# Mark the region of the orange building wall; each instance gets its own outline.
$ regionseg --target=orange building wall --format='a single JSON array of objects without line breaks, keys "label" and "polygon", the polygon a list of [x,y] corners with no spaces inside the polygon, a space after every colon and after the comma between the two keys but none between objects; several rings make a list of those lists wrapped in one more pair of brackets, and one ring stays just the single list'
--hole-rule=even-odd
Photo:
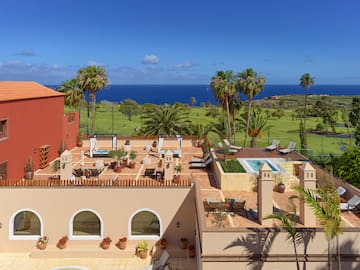
[{"label": "orange building wall", "polygon": [[50,145],[49,159],[52,160],[58,157],[58,150],[63,138],[63,134],[67,134],[66,141],[69,147],[75,146],[74,139],[70,139],[71,135],[76,138],[77,131],[75,125],[78,129],[78,124],[74,123],[70,126],[65,120],[63,102],[63,96],[58,96],[54,97],[42,98],[4,102],[0,104],[0,119],[8,119],[8,139],[0,142],[0,162],[8,161],[8,179],[20,179],[24,177],[24,167],[28,158],[32,157],[34,164],[35,170],[39,168],[39,148],[44,145]]},{"label": "orange building wall", "polygon": [[67,149],[71,149],[75,147],[77,143],[77,138],[79,131],[79,116],[78,112],[72,112],[65,115],[64,114],[63,121],[63,140],[65,144]]}]

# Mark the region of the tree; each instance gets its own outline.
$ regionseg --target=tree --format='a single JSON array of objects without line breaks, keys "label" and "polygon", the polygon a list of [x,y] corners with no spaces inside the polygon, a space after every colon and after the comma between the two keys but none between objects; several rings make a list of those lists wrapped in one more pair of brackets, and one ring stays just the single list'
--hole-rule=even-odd
[{"label": "tree", "polygon": [[213,90],[215,99],[222,104],[223,108],[226,112],[227,118],[226,133],[226,137],[229,138],[231,137],[231,128],[230,105],[230,101],[237,95],[236,86],[234,79],[234,75],[233,71],[230,70],[226,71],[217,71],[215,76],[213,76],[211,81],[210,86]]},{"label": "tree", "polygon": [[141,112],[141,109],[139,104],[135,101],[131,99],[124,99],[120,104],[120,110],[123,114],[127,116],[129,121],[131,121],[132,116],[137,114]]},{"label": "tree", "polygon": [[78,72],[77,80],[78,80],[80,89],[87,93],[88,109],[88,119],[89,117],[89,105],[90,99],[92,102],[92,113],[91,117],[92,121],[90,132],[92,134],[94,134],[95,128],[96,101],[96,96],[97,92],[101,90],[106,86],[108,82],[108,78],[105,69],[101,67],[97,66],[86,66],[88,67],[81,68]]},{"label": "tree", "polygon": [[[268,118],[265,113],[264,113],[260,110],[253,110],[250,115],[250,123],[248,129],[248,134],[251,138],[251,142],[250,144],[252,148],[257,146],[256,145],[256,139],[261,137],[263,133],[263,131],[268,127],[266,127],[268,120]],[[247,120],[246,120],[244,115],[243,114],[240,124],[243,128],[247,124]]]},{"label": "tree", "polygon": [[191,96],[190,99],[190,104],[193,108],[197,102],[196,98],[193,96]]},{"label": "tree", "polygon": [[297,270],[300,270],[299,260],[298,256],[297,247],[297,243],[301,237],[301,234],[297,231],[296,226],[296,207],[294,203],[292,201],[292,197],[289,198],[290,202],[290,211],[289,213],[285,213],[283,212],[279,214],[271,214],[265,217],[264,219],[274,219],[280,221],[282,230],[287,232],[289,236],[289,239],[291,239],[294,249],[296,261]]},{"label": "tree", "polygon": [[165,105],[156,107],[151,111],[146,111],[142,117],[144,119],[144,123],[139,132],[143,135],[174,135],[181,134],[186,135],[190,134],[190,121],[186,120],[187,118],[187,113],[173,106],[166,104]]},{"label": "tree", "polygon": [[343,155],[336,159],[336,161],[333,165],[335,174],[344,180],[360,189],[360,147],[356,146],[353,147],[349,147],[343,154]]},{"label": "tree", "polygon": [[79,87],[79,86],[78,82],[76,78],[74,78],[63,82],[60,86],[59,91],[65,94],[64,97],[64,104],[71,107],[75,108],[81,104],[83,97],[83,92]]},{"label": "tree", "polygon": [[349,119],[352,125],[355,127],[359,125],[360,125],[360,97],[354,97],[352,101],[351,108],[351,110],[349,114]]},{"label": "tree", "polygon": [[265,77],[261,76],[258,76],[256,72],[251,68],[248,68],[242,72],[241,71],[238,75],[237,85],[238,87],[240,92],[244,94],[248,99],[247,117],[245,133],[244,140],[244,148],[246,145],[247,138],[249,131],[250,119],[251,111],[252,99],[260,93],[263,89],[265,82]]},{"label": "tree", "polygon": [[304,131],[305,135],[301,137],[300,136],[301,144],[301,153],[305,155],[307,154],[307,140],[306,131],[307,133],[306,126],[307,106],[308,90],[314,83],[314,78],[308,73],[306,73],[302,75],[300,79],[300,86],[304,88],[305,90],[304,105],[303,124]]},{"label": "tree", "polygon": [[300,193],[300,198],[303,199],[308,206],[313,209],[315,215],[318,219],[323,227],[325,235],[328,241],[328,269],[332,269],[331,250],[331,241],[341,233],[342,233],[341,226],[341,211],[339,206],[340,200],[339,196],[333,186],[328,186],[322,187],[314,191],[298,186],[294,188]]},{"label": "tree", "polygon": [[315,103],[313,110],[315,114],[320,116],[323,118],[323,122],[326,128],[326,132],[328,130],[327,127],[330,126],[332,130],[332,132],[336,133],[336,127],[338,112],[335,104],[331,98],[331,97],[327,96],[323,96],[318,100]]}]

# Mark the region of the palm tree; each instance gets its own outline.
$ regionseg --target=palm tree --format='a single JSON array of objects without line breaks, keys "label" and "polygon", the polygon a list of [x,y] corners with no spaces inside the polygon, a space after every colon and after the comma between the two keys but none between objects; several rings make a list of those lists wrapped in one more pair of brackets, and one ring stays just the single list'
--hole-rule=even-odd
[{"label": "palm tree", "polygon": [[83,98],[83,92],[79,87],[78,82],[76,78],[75,78],[65,81],[60,85],[59,92],[65,93],[64,98],[64,104],[71,107],[75,108],[75,107],[80,105]]},{"label": "palm tree", "polygon": [[244,94],[248,99],[247,118],[245,133],[244,140],[244,148],[246,145],[247,138],[249,131],[250,119],[251,109],[252,99],[259,94],[262,90],[264,86],[265,82],[265,77],[261,76],[258,76],[256,72],[251,68],[248,68],[244,71],[239,73],[238,75],[238,79],[237,84],[240,92]]},{"label": "palm tree", "polygon": [[173,105],[173,106],[166,104],[165,105],[158,107],[153,108],[153,110],[144,112],[144,114],[141,118],[145,120],[141,128],[140,133],[144,135],[174,135],[181,134],[186,135],[190,134],[189,121],[185,119],[187,119],[187,113]]},{"label": "palm tree", "polygon": [[315,216],[319,219],[320,223],[324,228],[324,232],[326,237],[328,241],[328,269],[332,269],[331,250],[331,241],[341,233],[342,233],[341,226],[341,211],[339,205],[340,199],[333,186],[328,186],[319,188],[316,192],[308,189],[304,189],[301,185],[294,188],[300,193],[300,197],[304,200],[307,205],[313,209]]},{"label": "palm tree", "polygon": [[302,75],[300,79],[300,86],[301,86],[305,89],[304,108],[304,122],[303,126],[304,132],[303,140],[301,142],[301,149],[303,154],[306,154],[307,145],[306,126],[307,108],[307,104],[308,90],[314,83],[314,78],[308,73],[306,73]]},{"label": "palm tree", "polygon": [[274,219],[280,221],[282,230],[286,231],[289,235],[289,239],[291,239],[294,248],[295,256],[296,260],[297,270],[300,270],[299,260],[298,255],[297,248],[297,244],[300,238],[301,238],[301,234],[297,231],[296,226],[296,207],[292,200],[290,200],[294,198],[292,197],[289,198],[290,204],[289,203],[290,209],[290,213],[272,214],[268,215],[263,219]]},{"label": "palm tree", "polygon": [[230,107],[230,100],[232,100],[237,93],[236,89],[236,85],[234,79],[234,74],[232,70],[224,71],[216,71],[216,75],[212,77],[212,82],[211,80],[210,86],[213,90],[215,99],[222,104],[223,108],[226,112],[227,117],[227,121],[226,134],[227,138],[231,138]]},{"label": "palm tree", "polygon": [[[248,129],[248,134],[251,138],[251,142],[250,144],[252,148],[257,146],[256,145],[256,139],[261,137],[263,133],[264,129],[265,131],[267,127],[268,118],[267,115],[260,110],[253,110],[250,115],[250,121]],[[247,125],[247,118],[245,121],[245,116],[243,115],[240,121],[240,125],[243,127]]]},{"label": "palm tree", "polygon": [[95,130],[95,124],[96,102],[96,93],[101,90],[106,86],[108,82],[108,78],[106,72],[104,68],[99,66],[86,66],[78,71],[77,81],[78,79],[80,89],[81,89],[88,94],[88,118],[89,116],[89,100],[92,99],[92,122],[91,129],[90,133],[93,134]]}]

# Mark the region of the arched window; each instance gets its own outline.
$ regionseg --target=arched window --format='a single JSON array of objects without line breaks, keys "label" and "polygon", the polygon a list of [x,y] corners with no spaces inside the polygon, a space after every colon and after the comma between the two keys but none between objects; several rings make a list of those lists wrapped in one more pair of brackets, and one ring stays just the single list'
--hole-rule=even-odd
[{"label": "arched window", "polygon": [[41,236],[42,232],[42,223],[40,219],[38,214],[31,210],[21,210],[13,215],[10,221],[10,227],[9,225],[10,232],[10,236],[9,234],[10,239],[25,239],[23,240],[30,239],[37,239]]},{"label": "arched window", "polygon": [[81,210],[74,215],[72,219],[70,236],[74,239],[90,239],[88,240],[96,239],[100,239],[102,235],[102,222],[98,215],[91,210]]},{"label": "arched window", "polygon": [[150,210],[146,209],[147,210],[140,210],[133,214],[131,218],[130,219],[131,228],[130,229],[131,235],[128,237],[131,239],[157,239],[160,237],[161,231],[161,223],[160,219],[157,214]]}]

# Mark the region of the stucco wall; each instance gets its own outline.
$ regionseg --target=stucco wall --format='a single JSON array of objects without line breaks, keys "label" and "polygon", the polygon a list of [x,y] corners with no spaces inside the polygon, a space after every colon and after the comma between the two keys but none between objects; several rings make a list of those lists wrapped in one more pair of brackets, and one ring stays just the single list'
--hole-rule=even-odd
[{"label": "stucco wall", "polygon": [[24,167],[28,158],[32,157],[34,164],[36,170],[39,165],[39,147],[46,145],[50,145],[50,160],[55,159],[58,154],[58,148],[62,140],[63,132],[63,96],[43,98],[25,100],[21,100],[9,102],[2,102],[0,105],[0,119],[8,119],[8,139],[0,141],[0,162],[8,161],[8,179],[20,179],[24,177]]},{"label": "stucco wall", "polygon": [[[0,219],[2,226],[0,230],[0,251],[30,251],[35,249],[36,240],[9,240],[9,223],[12,215],[22,209],[30,209],[38,214],[43,223],[43,234],[49,237],[49,245],[55,246],[59,238],[65,235],[69,235],[71,217],[80,210],[89,209],[98,214],[103,222],[103,237],[108,236],[114,241],[123,236],[129,237],[129,225],[130,217],[137,211],[141,209],[149,209],[159,215],[162,226],[161,234],[168,238],[168,245],[177,245],[181,237],[186,237],[194,242],[194,193],[188,188],[69,188],[0,188],[0,202],[1,206]],[[71,246],[77,245],[98,248],[100,240],[70,240]]]}]

